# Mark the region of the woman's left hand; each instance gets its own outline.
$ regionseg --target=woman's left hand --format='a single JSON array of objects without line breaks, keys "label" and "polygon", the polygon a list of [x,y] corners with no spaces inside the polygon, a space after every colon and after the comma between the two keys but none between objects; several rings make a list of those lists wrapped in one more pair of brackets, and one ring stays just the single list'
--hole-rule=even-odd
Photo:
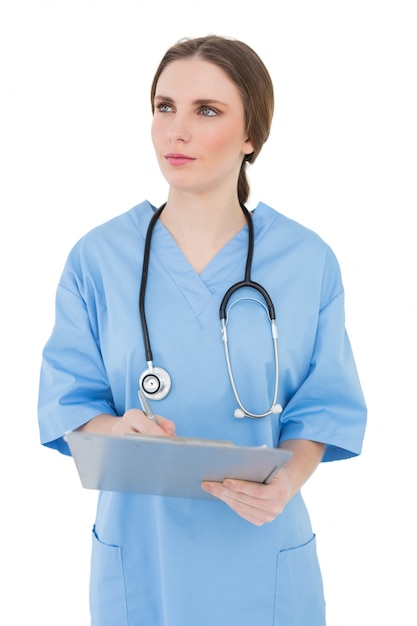
[{"label": "woman's left hand", "polygon": [[259,526],[272,521],[281,514],[289,501],[311,475],[322,459],[325,448],[325,443],[303,440],[288,440],[280,444],[281,448],[291,451],[292,456],[273,478],[270,483],[266,484],[234,479],[226,479],[222,482],[204,481],[201,486],[204,490],[223,501],[240,516],[254,525]]},{"label": "woman's left hand", "polygon": [[290,480],[284,467],[273,478],[270,483],[264,484],[234,479],[226,479],[222,482],[206,481],[202,482],[202,488],[209,493],[223,501],[240,516],[256,526],[260,526],[275,519],[284,509],[292,494]]}]

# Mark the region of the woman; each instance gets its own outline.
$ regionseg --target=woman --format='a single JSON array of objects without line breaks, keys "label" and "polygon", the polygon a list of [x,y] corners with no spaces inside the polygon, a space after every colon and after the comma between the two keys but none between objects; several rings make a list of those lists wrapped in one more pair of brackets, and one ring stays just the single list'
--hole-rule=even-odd
[{"label": "woman", "polygon": [[[292,457],[268,485],[243,481],[205,482],[201,487],[216,498],[205,500],[107,492],[100,493],[93,537],[90,596],[92,624],[101,626],[306,625],[325,625],[325,605],[314,536],[300,490],[319,463],[360,454],[367,412],[344,324],[344,294],[338,264],[332,251],[317,235],[260,202],[250,216],[244,206],[249,196],[246,165],[254,162],[268,136],[273,114],[273,89],[269,74],[257,54],[242,42],[215,36],[180,41],[165,53],[150,89],[153,110],[152,137],[159,166],[169,186],[167,202],[159,212],[147,201],[85,235],[71,251],[58,288],[55,327],[43,353],[39,403],[41,442],[66,454],[70,453],[62,435],[69,430],[118,435],[132,432],[229,440],[239,445],[280,447],[292,451]],[[251,270],[253,279],[267,290],[276,308],[279,337],[279,392],[274,398],[276,362],[263,293],[247,286],[232,294],[226,308],[229,353],[237,399],[230,379],[221,336],[219,309],[228,287],[243,280],[247,263],[249,228],[253,225],[255,241]],[[153,422],[140,410],[137,382],[148,394],[158,421]],[[139,290],[143,300],[141,317],[138,311]],[[144,261],[145,239],[148,243],[148,259]],[[146,343],[146,326],[152,349]]]}]

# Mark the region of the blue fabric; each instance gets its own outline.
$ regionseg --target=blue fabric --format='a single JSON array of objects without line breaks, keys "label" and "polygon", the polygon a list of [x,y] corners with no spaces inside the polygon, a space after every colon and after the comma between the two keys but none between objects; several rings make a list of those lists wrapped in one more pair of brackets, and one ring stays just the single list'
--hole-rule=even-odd
[{"label": "blue fabric", "polygon": [[[146,309],[154,364],[166,368],[172,376],[173,388],[164,400],[152,403],[154,411],[175,421],[178,435],[230,440],[240,445],[278,445],[281,440],[300,438],[326,443],[325,461],[347,458],[360,454],[366,419],[366,409],[345,327],[343,287],[338,263],[331,249],[314,233],[261,203],[254,212],[255,244],[252,277],[269,291],[275,306],[279,336],[280,382],[279,403],[284,407],[282,414],[260,419],[236,419],[233,415],[236,405],[227,372],[219,316],[219,304],[230,285],[243,279],[247,248],[247,228],[242,229],[197,276],[163,225],[158,222],[153,233],[146,301]],[[94,529],[91,580],[92,623],[102,626],[140,626],[251,625],[320,626],[325,623],[323,595],[315,539],[301,494],[294,497],[280,517],[259,529],[238,517],[224,503],[101,492]],[[69,455],[63,435],[101,413],[123,414],[127,409],[140,406],[137,395],[138,379],[146,364],[138,308],[138,297],[146,229],[155,208],[145,201],[132,210],[89,232],[71,251],[57,291],[55,327],[43,353],[39,400],[39,423],[42,443]],[[228,319],[229,348],[237,386],[245,406],[256,412],[263,412],[272,403],[274,363],[270,326],[264,309],[253,301],[260,296],[248,288],[236,294]]]}]

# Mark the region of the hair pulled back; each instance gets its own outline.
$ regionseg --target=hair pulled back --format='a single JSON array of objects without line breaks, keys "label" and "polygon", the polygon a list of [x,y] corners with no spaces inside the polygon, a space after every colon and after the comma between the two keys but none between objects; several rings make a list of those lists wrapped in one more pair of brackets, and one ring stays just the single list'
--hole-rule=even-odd
[{"label": "hair pulled back", "polygon": [[151,102],[153,110],[156,86],[161,73],[171,62],[182,59],[197,56],[216,65],[224,71],[238,88],[243,102],[247,135],[255,150],[243,159],[239,175],[237,188],[239,202],[245,204],[249,198],[250,190],[246,172],[246,162],[253,163],[256,159],[269,135],[271,126],[274,108],[274,97],[272,80],[264,64],[256,52],[248,45],[238,40],[215,35],[210,35],[202,37],[182,39],[167,50],[160,63],[154,76],[151,88]]}]

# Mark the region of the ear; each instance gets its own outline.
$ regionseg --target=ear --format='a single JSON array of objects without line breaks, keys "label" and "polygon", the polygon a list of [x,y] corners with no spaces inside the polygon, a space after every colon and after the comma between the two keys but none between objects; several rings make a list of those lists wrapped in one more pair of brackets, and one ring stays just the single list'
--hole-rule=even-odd
[{"label": "ear", "polygon": [[243,154],[246,156],[247,156],[253,153],[254,152],[254,148],[252,143],[249,138],[247,138],[244,143],[242,149]]}]

